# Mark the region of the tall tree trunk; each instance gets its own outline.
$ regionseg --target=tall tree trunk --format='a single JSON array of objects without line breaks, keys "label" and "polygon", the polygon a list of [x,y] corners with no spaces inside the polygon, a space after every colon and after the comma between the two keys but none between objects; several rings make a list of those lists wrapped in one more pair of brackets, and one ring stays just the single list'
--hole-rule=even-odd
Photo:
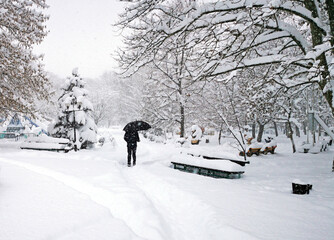
[{"label": "tall tree trunk", "polygon": [[259,123],[261,122],[258,122],[259,126],[259,130],[257,138],[257,142],[261,142],[262,141],[262,137],[264,132],[264,126],[266,125]]},{"label": "tall tree trunk", "polygon": [[288,122],[286,122],[285,125],[285,133],[288,138],[289,138],[289,129]]},{"label": "tall tree trunk", "polygon": [[185,118],[184,107],[181,103],[180,110],[180,115],[181,113],[180,120],[180,137],[184,137],[185,135]]},{"label": "tall tree trunk", "polygon": [[278,136],[278,130],[276,122],[273,122],[274,126],[275,134],[277,138]]},{"label": "tall tree trunk", "polygon": [[316,133],[315,129],[312,133],[313,137],[313,145],[315,145],[317,141],[316,140]]},{"label": "tall tree trunk", "polygon": [[[321,78],[318,84],[321,90],[324,90],[327,84],[331,79],[329,78],[331,77],[329,72],[327,59],[326,58],[325,54],[323,52],[318,58],[323,69],[321,72]],[[317,45],[319,45],[323,43],[323,34],[316,24],[312,23],[310,23],[311,32],[313,47]],[[305,0],[304,3],[305,3],[305,7],[312,12],[312,17],[316,18],[319,17],[318,14],[317,8],[315,4],[314,0]],[[332,115],[334,115],[334,108],[332,100],[333,98],[333,92],[331,91],[327,91],[322,93],[332,111]],[[328,12],[328,18],[332,17],[332,23],[330,20],[330,25],[332,33],[333,33],[334,28],[333,30],[334,13],[332,12]],[[326,2],[328,9],[327,11],[334,9],[334,5],[333,0],[327,0]],[[332,45],[334,43],[333,36],[331,41]],[[333,54],[333,49],[332,52]]]},{"label": "tall tree trunk", "polygon": [[305,136],[307,133],[307,123],[305,120],[303,123],[303,132]]},{"label": "tall tree trunk", "polygon": [[252,125],[252,138],[255,139],[256,137],[256,125],[255,121]]},{"label": "tall tree trunk", "polygon": [[300,137],[300,130],[298,126],[296,124],[295,126],[296,132],[296,136],[299,137]]},{"label": "tall tree trunk", "polygon": [[290,139],[291,140],[293,153],[297,152],[296,151],[296,149],[293,137],[293,132],[292,125],[290,121],[291,120],[288,120],[287,124],[288,130],[287,128],[288,134],[288,136]]},{"label": "tall tree trunk", "polygon": [[[334,47],[334,36],[333,38],[334,34],[334,1],[332,0],[326,0],[327,12],[328,15],[330,28],[331,32],[331,37],[332,35],[330,42],[331,42],[331,46]],[[332,54],[334,54],[334,49],[332,49]]]},{"label": "tall tree trunk", "polygon": [[218,140],[220,146],[221,143],[222,131],[223,123],[220,128],[219,133]]}]

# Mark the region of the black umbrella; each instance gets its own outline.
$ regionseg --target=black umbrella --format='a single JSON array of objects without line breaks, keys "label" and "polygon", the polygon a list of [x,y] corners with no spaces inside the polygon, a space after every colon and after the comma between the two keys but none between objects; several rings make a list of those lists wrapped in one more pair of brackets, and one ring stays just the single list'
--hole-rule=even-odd
[{"label": "black umbrella", "polygon": [[150,124],[146,123],[148,122],[140,121],[134,121],[129,123],[123,128],[124,129],[122,130],[127,132],[134,131],[147,130],[152,127],[150,125]]}]

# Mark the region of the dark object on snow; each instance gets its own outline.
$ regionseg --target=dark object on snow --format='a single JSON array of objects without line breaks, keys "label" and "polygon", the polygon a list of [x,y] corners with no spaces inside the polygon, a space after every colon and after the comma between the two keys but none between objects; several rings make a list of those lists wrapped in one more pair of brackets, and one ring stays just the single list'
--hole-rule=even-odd
[{"label": "dark object on snow", "polygon": [[130,132],[136,131],[147,130],[151,128],[150,124],[146,123],[148,122],[140,121],[135,121],[128,123],[123,129],[123,131]]},{"label": "dark object on snow", "polygon": [[152,127],[146,122],[142,121],[135,121],[128,123],[123,129],[123,131],[125,131],[124,139],[127,143],[128,159],[128,165],[130,168],[131,164],[131,157],[132,155],[133,162],[133,166],[137,165],[136,164],[136,154],[137,144],[140,140],[139,138],[138,131],[145,130],[147,130]]},{"label": "dark object on snow", "polygon": [[131,157],[132,155],[133,162],[133,166],[137,165],[136,164],[136,156],[137,142],[139,142],[140,141],[139,136],[137,131],[127,131],[126,133],[125,131],[124,139],[127,143],[127,148],[128,156],[127,161],[128,159],[128,165],[130,168],[131,164]]},{"label": "dark object on snow", "polygon": [[127,131],[126,133],[125,131],[124,140],[129,144],[138,144],[136,143],[140,141],[139,136],[137,131]]},{"label": "dark object on snow", "polygon": [[308,153],[309,151],[309,149],[307,148],[303,148],[303,153]]},{"label": "dark object on snow", "polygon": [[292,183],[292,190],[293,194],[309,194],[309,190],[312,190],[312,185],[310,184],[306,184]]}]

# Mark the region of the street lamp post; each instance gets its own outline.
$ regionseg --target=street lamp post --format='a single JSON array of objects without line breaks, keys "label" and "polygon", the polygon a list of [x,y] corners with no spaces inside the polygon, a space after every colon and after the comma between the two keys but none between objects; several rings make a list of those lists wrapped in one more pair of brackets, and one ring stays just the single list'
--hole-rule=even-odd
[{"label": "street lamp post", "polygon": [[[73,121],[72,123],[74,135],[73,141],[74,143],[74,151],[77,151],[78,150],[76,142],[76,129],[75,122],[76,124],[75,116],[75,112],[77,111],[81,111],[81,105],[82,103],[76,100],[78,99],[74,97],[74,99],[73,97],[70,104],[66,104],[66,105],[68,112],[73,112]],[[78,106],[78,109],[75,109],[75,104],[79,105]],[[72,110],[69,111],[69,108],[71,104],[72,106]]]},{"label": "street lamp post", "polygon": [[76,124],[75,117],[74,103],[74,99],[72,99],[73,114],[73,124],[74,138],[74,148],[75,152],[77,151],[76,136],[76,131],[75,122]]}]

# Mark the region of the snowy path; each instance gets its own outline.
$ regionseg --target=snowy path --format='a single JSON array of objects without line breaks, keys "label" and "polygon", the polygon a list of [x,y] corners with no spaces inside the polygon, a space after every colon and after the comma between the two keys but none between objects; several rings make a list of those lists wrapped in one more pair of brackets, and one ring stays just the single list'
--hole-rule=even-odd
[{"label": "snowy path", "polygon": [[[7,150],[3,152],[0,158],[0,225],[5,231],[0,231],[0,239],[13,240],[57,240],[78,239],[83,240],[120,239],[172,240],[265,239],[269,240],[282,239],[324,239],[316,237],[325,235],[334,223],[334,208],[332,191],[325,192],[322,188],[331,189],[333,184],[332,176],[327,171],[328,165],[321,164],[316,168],[309,167],[318,163],[325,163],[328,153],[320,162],[311,155],[301,155],[304,159],[293,161],[289,172],[284,167],[284,161],[291,162],[282,155],[256,157],[245,177],[238,180],[214,179],[180,172],[169,168],[170,157],[179,151],[174,146],[154,144],[142,140],[138,147],[138,165],[131,169],[125,165],[126,157],[126,150],[121,131],[114,130],[113,135],[116,139],[116,146],[108,145],[96,150],[73,152],[68,154],[44,152]],[[309,196],[295,196],[290,193],[290,178],[298,173],[313,182],[316,187]],[[317,172],[317,178],[311,174],[313,170]],[[17,232],[16,220],[21,227]]]},{"label": "snowy path", "polygon": [[[226,223],[221,222],[218,217],[210,207],[202,201],[198,200],[196,196],[180,190],[145,170],[145,166],[166,160],[168,161],[168,155],[160,156],[161,151],[156,151],[148,145],[143,145],[141,150],[138,153],[138,158],[145,157],[145,161],[140,164],[135,168],[128,168],[121,164],[113,165],[118,167],[109,168],[110,173],[93,177],[89,179],[83,179],[79,177],[34,164],[28,163],[20,160],[6,159],[0,158],[1,163],[9,164],[32,172],[52,179],[78,192],[87,196],[93,202],[109,210],[114,219],[121,222],[133,233],[139,238],[156,240],[171,239],[205,239],[207,235],[212,239],[222,239],[222,235],[226,234],[234,239],[252,239],[251,237],[226,225]],[[118,163],[122,161],[119,154],[115,154],[114,162]],[[120,136],[117,136],[118,143],[121,143]]]}]

